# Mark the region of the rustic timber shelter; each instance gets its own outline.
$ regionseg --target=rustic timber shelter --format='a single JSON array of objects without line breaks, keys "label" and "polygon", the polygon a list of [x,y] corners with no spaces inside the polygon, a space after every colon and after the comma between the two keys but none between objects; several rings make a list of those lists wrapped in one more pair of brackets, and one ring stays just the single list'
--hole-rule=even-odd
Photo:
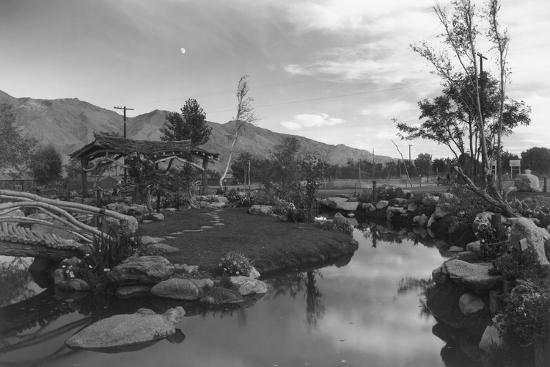
[{"label": "rustic timber shelter", "polygon": [[[209,162],[214,162],[218,160],[219,154],[209,152],[201,148],[191,145],[191,140],[169,141],[156,141],[136,140],[128,139],[123,137],[94,133],[94,141],[86,145],[70,154],[70,158],[81,161],[82,173],[82,185],[83,197],[85,197],[87,192],[87,172],[91,171],[99,167],[113,164],[124,165],[119,163],[119,159],[133,154],[141,155],[157,164],[167,162],[169,166],[176,160],[193,166],[202,171],[202,192],[206,194],[207,184],[207,170]],[[196,163],[191,159],[196,157],[203,160],[201,165]]]}]

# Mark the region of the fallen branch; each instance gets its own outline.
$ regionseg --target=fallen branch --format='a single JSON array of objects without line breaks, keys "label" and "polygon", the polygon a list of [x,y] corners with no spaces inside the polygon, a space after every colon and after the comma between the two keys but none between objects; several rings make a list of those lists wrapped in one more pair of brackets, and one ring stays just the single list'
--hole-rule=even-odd
[{"label": "fallen branch", "polygon": [[512,208],[508,203],[503,200],[499,198],[495,198],[488,194],[485,190],[480,188],[464,173],[460,167],[455,166],[454,169],[458,174],[466,183],[469,189],[488,203],[501,211],[501,213],[508,217],[520,217]]}]

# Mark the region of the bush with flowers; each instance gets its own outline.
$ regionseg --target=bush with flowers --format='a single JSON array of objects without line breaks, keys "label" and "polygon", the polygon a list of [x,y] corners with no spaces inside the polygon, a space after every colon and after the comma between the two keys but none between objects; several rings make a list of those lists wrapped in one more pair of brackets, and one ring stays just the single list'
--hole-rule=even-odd
[{"label": "bush with flowers", "polygon": [[240,275],[248,276],[253,266],[252,261],[242,254],[237,252],[228,252],[221,258],[218,267],[220,271],[223,275],[231,276]]}]

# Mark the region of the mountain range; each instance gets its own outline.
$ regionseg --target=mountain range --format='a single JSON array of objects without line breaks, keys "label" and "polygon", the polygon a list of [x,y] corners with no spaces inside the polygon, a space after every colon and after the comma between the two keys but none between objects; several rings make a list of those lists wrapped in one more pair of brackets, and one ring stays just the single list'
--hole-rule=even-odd
[{"label": "mountain range", "polygon": [[[122,133],[123,123],[122,117],[117,113],[74,98],[55,99],[51,100],[13,97],[0,90],[0,104],[12,105],[16,118],[16,125],[21,128],[24,134],[35,138],[43,145],[52,144],[67,161],[69,153],[92,141],[94,132]],[[342,145],[330,145],[300,136],[278,133],[253,124],[246,124],[242,130],[236,149],[236,154],[247,152],[259,158],[269,158],[275,150],[288,137],[294,137],[300,142],[300,153],[313,153],[325,159],[328,163],[345,165],[348,160],[374,160],[371,152]],[[127,119],[127,138],[141,140],[160,140],[160,128],[164,123],[168,111],[156,110]],[[212,130],[210,140],[202,147],[208,151],[220,153],[220,159],[212,168],[219,171],[223,169],[230,151],[230,142],[228,138],[235,127],[235,122],[231,121],[223,124],[207,121]],[[394,160],[388,156],[374,156],[376,163],[383,163]]]}]

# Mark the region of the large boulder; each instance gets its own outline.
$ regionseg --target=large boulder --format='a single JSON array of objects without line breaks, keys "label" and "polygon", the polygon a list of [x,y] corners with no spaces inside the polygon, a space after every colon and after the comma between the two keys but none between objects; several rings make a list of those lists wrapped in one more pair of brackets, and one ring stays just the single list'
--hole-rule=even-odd
[{"label": "large boulder", "polygon": [[156,255],[171,254],[176,253],[180,251],[179,249],[173,246],[167,244],[161,243],[153,243],[145,248],[145,253],[149,255]]},{"label": "large boulder", "polygon": [[333,221],[335,224],[344,225],[348,223],[348,219],[341,214],[339,212],[335,214],[333,218]]},{"label": "large boulder", "polygon": [[68,347],[78,349],[105,350],[136,346],[168,337],[176,333],[176,324],[180,322],[185,314],[183,307],[176,307],[167,311],[163,314],[157,314],[153,311],[148,309],[141,309],[133,314],[121,314],[109,317],[96,322],[80,331],[72,336],[65,342]]},{"label": "large boulder", "polygon": [[427,224],[428,220],[428,218],[425,214],[421,214],[414,217],[413,218],[413,224],[423,227]]},{"label": "large boulder", "polygon": [[523,243],[527,242],[527,246],[532,248],[536,252],[538,260],[541,265],[546,265],[550,264],[546,256],[545,249],[545,242],[550,240],[550,235],[546,229],[538,227],[528,218],[521,217],[519,218],[512,218],[510,219],[512,223],[510,241],[511,246],[519,249],[523,249],[520,242],[524,239]]},{"label": "large boulder", "polygon": [[269,205],[252,205],[248,210],[249,215],[250,214],[257,215],[263,215],[268,216],[273,215],[273,206]]},{"label": "large boulder", "polygon": [[112,269],[108,274],[108,278],[110,282],[120,285],[125,284],[155,284],[170,277],[175,271],[174,265],[164,257],[160,256],[133,256],[128,258]]},{"label": "large boulder", "polygon": [[376,209],[379,210],[383,210],[387,208],[389,204],[389,201],[385,200],[379,200],[376,204]]},{"label": "large boulder", "polygon": [[115,293],[116,296],[120,298],[129,298],[146,296],[150,294],[151,285],[130,285],[128,286],[122,286],[117,289]]},{"label": "large boulder", "polygon": [[350,201],[346,198],[336,197],[331,197],[320,200],[320,204],[327,207],[331,209],[345,211],[356,211],[359,204],[359,202],[355,201]]},{"label": "large boulder", "polygon": [[532,174],[531,175],[531,170],[525,170],[526,173],[517,175],[515,179],[515,186],[519,192],[539,192],[541,191],[538,177]]},{"label": "large boulder", "polygon": [[188,279],[176,278],[172,278],[167,280],[160,282],[151,288],[151,293],[156,296],[161,297],[181,300],[190,301],[198,300],[200,291],[196,284],[192,280]]},{"label": "large boulder", "polygon": [[438,283],[444,282],[448,279],[463,287],[477,291],[484,291],[498,288],[502,282],[501,276],[494,275],[490,275],[489,272],[494,266],[490,263],[477,263],[473,264],[457,259],[452,259],[444,263],[432,272],[433,279]]}]

